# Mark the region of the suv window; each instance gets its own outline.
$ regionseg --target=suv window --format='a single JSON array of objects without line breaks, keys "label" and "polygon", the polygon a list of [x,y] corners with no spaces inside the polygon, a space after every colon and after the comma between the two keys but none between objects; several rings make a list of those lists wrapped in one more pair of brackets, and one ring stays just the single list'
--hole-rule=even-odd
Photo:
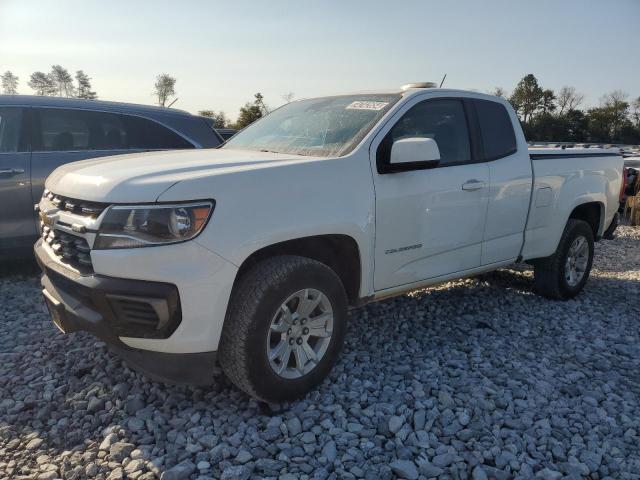
[{"label": "suv window", "polygon": [[66,151],[89,150],[119,150],[127,148],[127,136],[119,114],[82,110],[47,108],[36,108],[39,128],[36,128],[34,151]]},{"label": "suv window", "polygon": [[492,160],[504,157],[512,154],[517,151],[516,138],[511,119],[506,108],[501,104],[496,102],[485,100],[474,100],[477,115],[481,134],[485,160]]},{"label": "suv window", "polygon": [[9,152],[17,152],[22,150],[20,147],[20,132],[22,121],[22,108],[8,107],[2,107],[0,110],[0,152],[6,153]]},{"label": "suv window", "polygon": [[129,115],[125,115],[124,118],[128,134],[130,148],[139,149],[184,149],[195,148],[192,144],[176,133],[154,121],[141,117]]},{"label": "suv window", "polygon": [[438,145],[440,153],[440,166],[454,165],[472,161],[469,134],[465,112],[462,101],[453,99],[443,99],[441,100],[427,100],[412,107],[396,124],[386,136],[378,151],[378,163],[380,163],[380,155],[385,156],[384,162],[388,163],[389,156],[392,144],[395,140],[412,137],[424,137],[434,139]]}]

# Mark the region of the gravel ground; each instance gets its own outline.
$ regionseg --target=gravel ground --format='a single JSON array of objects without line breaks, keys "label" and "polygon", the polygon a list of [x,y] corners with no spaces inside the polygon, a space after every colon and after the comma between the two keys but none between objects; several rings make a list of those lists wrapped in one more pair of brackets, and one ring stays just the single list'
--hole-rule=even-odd
[{"label": "gravel ground", "polygon": [[640,478],[640,230],[621,226],[617,240],[597,244],[595,266],[585,292],[570,302],[552,302],[533,295],[531,272],[524,267],[504,270],[472,279],[455,282],[354,310],[342,357],[328,380],[303,401],[277,406],[263,406],[232,388],[223,378],[212,388],[175,387],[151,383],[125,366],[98,341],[86,334],[62,335],[51,325],[40,297],[37,275],[28,269],[16,269],[0,277],[0,478],[52,478],[164,479],[211,478],[234,479],[261,478],[446,478]]}]

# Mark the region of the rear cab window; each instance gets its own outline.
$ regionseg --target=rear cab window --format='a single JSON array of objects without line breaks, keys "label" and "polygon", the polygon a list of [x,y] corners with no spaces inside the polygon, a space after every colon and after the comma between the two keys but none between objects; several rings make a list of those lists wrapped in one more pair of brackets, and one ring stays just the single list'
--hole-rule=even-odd
[{"label": "rear cab window", "polygon": [[517,149],[516,137],[511,119],[505,106],[500,103],[492,101],[474,99],[473,102],[477,116],[484,154],[484,159],[488,161],[505,157],[516,153]]}]

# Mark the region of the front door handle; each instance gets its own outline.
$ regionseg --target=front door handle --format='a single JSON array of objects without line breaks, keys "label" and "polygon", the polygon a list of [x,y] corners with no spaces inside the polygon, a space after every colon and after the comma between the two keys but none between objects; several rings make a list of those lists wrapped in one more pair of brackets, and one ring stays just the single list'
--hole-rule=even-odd
[{"label": "front door handle", "polygon": [[24,173],[24,169],[16,168],[10,168],[6,169],[0,169],[0,175],[3,176],[11,176],[15,175],[22,174]]},{"label": "front door handle", "polygon": [[487,184],[487,183],[479,180],[474,179],[470,180],[469,180],[463,184],[462,185],[462,190],[469,191],[474,191],[486,188]]}]

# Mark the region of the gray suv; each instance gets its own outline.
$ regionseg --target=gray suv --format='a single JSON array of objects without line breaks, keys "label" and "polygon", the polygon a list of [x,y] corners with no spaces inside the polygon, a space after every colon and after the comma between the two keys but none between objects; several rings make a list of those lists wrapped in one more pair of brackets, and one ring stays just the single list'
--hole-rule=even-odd
[{"label": "gray suv", "polygon": [[29,252],[37,236],[36,218],[33,205],[38,202],[43,192],[45,179],[56,167],[69,162],[104,156],[143,151],[218,147],[223,141],[204,118],[179,110],[140,105],[100,101],[34,96],[0,96],[0,258],[11,258]]}]

